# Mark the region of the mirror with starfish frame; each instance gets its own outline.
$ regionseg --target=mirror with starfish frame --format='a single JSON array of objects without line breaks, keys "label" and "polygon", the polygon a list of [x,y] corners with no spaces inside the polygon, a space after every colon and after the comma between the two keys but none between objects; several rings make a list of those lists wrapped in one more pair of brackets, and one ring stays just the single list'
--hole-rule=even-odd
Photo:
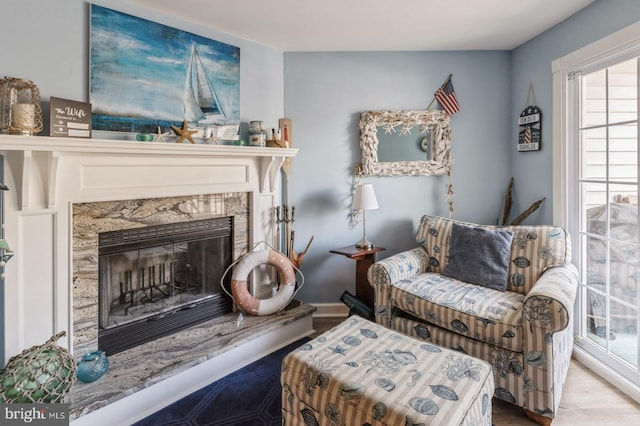
[{"label": "mirror with starfish frame", "polygon": [[[363,176],[384,176],[443,175],[448,173],[451,167],[450,152],[450,115],[444,111],[438,110],[401,110],[397,111],[366,111],[362,113],[359,121],[360,135],[360,145],[362,153],[361,168]],[[399,133],[399,135],[424,134],[430,142],[430,151],[426,161],[379,161],[378,154],[378,130],[387,133]]]}]

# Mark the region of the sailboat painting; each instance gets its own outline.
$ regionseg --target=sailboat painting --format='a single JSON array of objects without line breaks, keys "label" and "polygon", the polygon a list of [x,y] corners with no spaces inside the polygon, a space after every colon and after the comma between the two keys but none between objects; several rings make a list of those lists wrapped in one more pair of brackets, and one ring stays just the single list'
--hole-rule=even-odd
[{"label": "sailboat painting", "polygon": [[189,121],[199,121],[206,118],[216,118],[227,117],[218,97],[209,79],[207,77],[203,64],[195,44],[192,45],[188,68],[185,81],[185,119]]},{"label": "sailboat painting", "polygon": [[158,127],[166,129],[173,125],[180,127],[185,119],[189,124],[189,128],[197,130],[204,135],[209,127],[240,124],[240,49],[234,46],[106,8],[92,4],[91,9],[90,76],[90,102],[92,106],[92,127],[97,131],[144,133],[154,133]]}]

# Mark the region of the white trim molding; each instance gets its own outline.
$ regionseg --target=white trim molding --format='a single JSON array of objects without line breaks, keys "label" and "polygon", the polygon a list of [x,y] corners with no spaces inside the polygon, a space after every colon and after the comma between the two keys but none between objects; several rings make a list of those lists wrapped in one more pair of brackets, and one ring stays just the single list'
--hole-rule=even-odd
[{"label": "white trim molding", "polygon": [[567,109],[567,103],[571,95],[568,83],[570,74],[590,68],[603,66],[613,54],[620,60],[629,57],[637,56],[640,50],[640,21],[608,36],[553,61],[551,65],[553,76],[553,217],[553,223],[560,224],[566,226],[569,220],[566,201],[569,195],[567,191],[567,180],[570,170],[568,144],[568,133],[572,130],[568,127],[569,119]]},{"label": "white trim molding", "polygon": [[[571,152],[577,120],[573,111],[569,110],[574,98],[578,93],[571,81],[575,74],[586,73],[607,67],[610,63],[623,61],[640,55],[640,21],[553,61],[551,65],[553,78],[553,223],[566,227],[573,236],[573,245],[578,248],[576,239],[578,226],[571,218],[572,207],[579,202],[578,191],[573,190],[571,182],[578,169],[578,160]],[[575,346],[574,357],[605,380],[636,401],[640,402],[640,388],[588,353],[581,346]],[[574,257],[574,262],[580,263],[580,258]],[[577,305],[576,315],[582,314]],[[576,327],[580,327],[579,321],[575,321]]]},{"label": "white trim molding", "polygon": [[274,208],[281,203],[280,169],[285,160],[296,155],[298,149],[282,148],[164,143],[145,143],[135,141],[0,135],[0,152],[4,166],[4,182],[11,190],[4,193],[4,238],[9,242],[16,255],[4,268],[6,286],[4,294],[4,336],[4,353],[0,353],[0,359],[6,360],[24,349],[47,340],[50,336],[64,330],[68,334],[57,344],[73,349],[73,307],[74,275],[72,260],[72,212],[74,204],[110,201],[158,198],[239,192],[248,193],[249,215],[249,244],[275,241],[275,227],[272,220]]},{"label": "white trim molding", "polygon": [[575,359],[602,378],[635,401],[640,404],[640,389],[623,376],[609,369],[602,368],[602,362],[581,348],[574,346],[573,357]]}]

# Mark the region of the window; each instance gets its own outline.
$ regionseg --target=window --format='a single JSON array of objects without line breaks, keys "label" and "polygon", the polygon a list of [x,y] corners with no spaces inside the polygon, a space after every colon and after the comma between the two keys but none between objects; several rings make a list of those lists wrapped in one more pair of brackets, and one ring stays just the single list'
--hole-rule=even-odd
[{"label": "window", "polygon": [[640,313],[640,255],[638,213],[638,200],[640,188],[638,184],[639,121],[640,25],[635,25],[554,62],[554,139],[561,142],[554,146],[554,206],[554,221],[568,227],[573,239],[573,260],[581,273],[575,312],[575,345],[578,358],[636,399],[640,398],[640,343],[638,332]]},{"label": "window", "polygon": [[638,244],[638,57],[588,73],[578,74],[574,77],[580,94],[579,101],[572,106],[579,118],[576,142],[573,149],[578,163],[578,174],[572,179],[578,188],[580,203],[571,215],[578,218],[578,251],[582,256],[581,268],[582,283],[577,297],[584,313],[578,332],[578,343],[590,351],[611,357],[610,363],[619,363],[618,370],[638,374],[638,307],[640,250]]}]

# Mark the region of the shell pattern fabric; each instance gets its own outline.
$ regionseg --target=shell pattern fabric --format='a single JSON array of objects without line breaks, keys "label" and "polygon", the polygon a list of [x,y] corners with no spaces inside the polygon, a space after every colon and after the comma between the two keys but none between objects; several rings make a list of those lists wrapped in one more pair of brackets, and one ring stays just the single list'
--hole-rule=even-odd
[{"label": "shell pattern fabric", "polygon": [[507,290],[527,295],[544,271],[555,266],[563,266],[569,264],[571,260],[571,245],[568,233],[563,227],[546,225],[532,226],[513,226],[499,227],[473,224],[450,219],[425,215],[421,220],[416,237],[417,242],[425,249],[430,259],[431,271],[441,273],[448,262],[449,247],[451,232],[454,223],[461,224],[472,227],[480,227],[484,229],[513,231],[514,235],[512,243],[508,276]]},{"label": "shell pattern fabric", "polygon": [[491,425],[491,398],[494,392],[494,382],[490,364],[458,352],[420,341],[356,316],[352,317],[289,354],[283,361],[281,381],[283,389],[282,399],[284,424],[289,425],[420,425]]},{"label": "shell pattern fabric", "polygon": [[464,282],[440,275],[447,263],[452,225],[456,223],[492,229],[497,227],[471,224],[440,217],[423,216],[416,237],[419,247],[393,255],[375,263],[368,271],[368,278],[375,291],[375,317],[377,323],[429,343],[456,350],[492,364],[496,389],[494,396],[552,419],[558,409],[573,347],[572,314],[578,285],[578,271],[571,261],[570,238],[563,228],[556,226],[514,226],[503,228],[513,232],[509,270],[509,282],[504,292]]},{"label": "shell pattern fabric", "polygon": [[512,292],[503,292],[464,282],[438,274],[429,272],[396,282],[391,291],[391,296],[397,307],[414,316],[428,319],[430,323],[463,335],[516,351],[522,351],[522,327],[524,295]]}]

